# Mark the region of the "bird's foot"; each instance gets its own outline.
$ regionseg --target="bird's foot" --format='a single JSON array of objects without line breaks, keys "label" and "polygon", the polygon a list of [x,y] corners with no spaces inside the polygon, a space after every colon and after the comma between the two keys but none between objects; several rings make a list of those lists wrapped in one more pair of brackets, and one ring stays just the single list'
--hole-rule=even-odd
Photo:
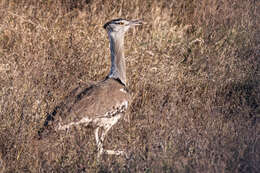
[{"label": "bird's foot", "polygon": [[125,151],[115,150],[105,150],[104,152],[109,155],[126,155],[126,152]]},{"label": "bird's foot", "polygon": [[128,157],[127,153],[125,151],[117,150],[103,150],[99,152],[97,158],[98,161],[100,161],[101,157],[103,154],[112,155],[123,156]]}]

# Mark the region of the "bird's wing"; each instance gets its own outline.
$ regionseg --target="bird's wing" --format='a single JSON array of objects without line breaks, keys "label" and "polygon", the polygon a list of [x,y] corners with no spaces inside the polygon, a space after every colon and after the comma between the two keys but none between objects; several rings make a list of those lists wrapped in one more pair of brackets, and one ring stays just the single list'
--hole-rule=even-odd
[{"label": "bird's wing", "polygon": [[73,90],[61,105],[56,107],[52,113],[48,115],[44,124],[44,128],[49,128],[51,125],[53,129],[57,129],[57,126],[61,127],[62,126],[66,127],[71,124],[84,124],[84,123],[97,118],[113,116],[117,113],[121,113],[125,112],[129,104],[131,98],[129,93],[126,91],[124,86],[117,81],[113,79],[108,79],[95,85],[88,87],[79,87]]}]

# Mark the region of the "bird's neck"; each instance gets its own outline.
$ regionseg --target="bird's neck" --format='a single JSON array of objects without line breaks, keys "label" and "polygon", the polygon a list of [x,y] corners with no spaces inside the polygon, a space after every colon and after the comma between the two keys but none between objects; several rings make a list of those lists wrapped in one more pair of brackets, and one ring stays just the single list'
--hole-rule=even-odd
[{"label": "bird's neck", "polygon": [[124,35],[114,35],[109,33],[110,48],[111,56],[111,69],[108,77],[111,78],[119,79],[125,86],[126,84],[126,67],[124,53]]}]

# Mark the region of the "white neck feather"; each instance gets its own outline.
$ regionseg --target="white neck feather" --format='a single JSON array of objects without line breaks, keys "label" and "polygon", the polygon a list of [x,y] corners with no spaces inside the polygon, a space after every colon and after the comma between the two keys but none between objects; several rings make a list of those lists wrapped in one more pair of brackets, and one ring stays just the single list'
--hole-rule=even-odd
[{"label": "white neck feather", "polygon": [[126,85],[126,67],[124,53],[124,33],[116,33],[118,34],[110,33],[109,31],[108,35],[110,43],[111,61],[111,69],[108,77],[111,78],[120,79],[121,82]]}]

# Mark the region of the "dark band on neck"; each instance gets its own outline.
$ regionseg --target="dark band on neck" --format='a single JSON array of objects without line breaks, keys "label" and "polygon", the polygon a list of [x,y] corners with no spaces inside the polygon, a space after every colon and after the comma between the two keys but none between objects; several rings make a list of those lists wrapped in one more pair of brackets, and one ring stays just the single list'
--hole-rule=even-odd
[{"label": "dark band on neck", "polygon": [[[111,78],[117,81],[125,87],[127,86],[120,80],[122,79],[116,78]],[[112,77],[106,76],[104,80],[106,80]]]}]

